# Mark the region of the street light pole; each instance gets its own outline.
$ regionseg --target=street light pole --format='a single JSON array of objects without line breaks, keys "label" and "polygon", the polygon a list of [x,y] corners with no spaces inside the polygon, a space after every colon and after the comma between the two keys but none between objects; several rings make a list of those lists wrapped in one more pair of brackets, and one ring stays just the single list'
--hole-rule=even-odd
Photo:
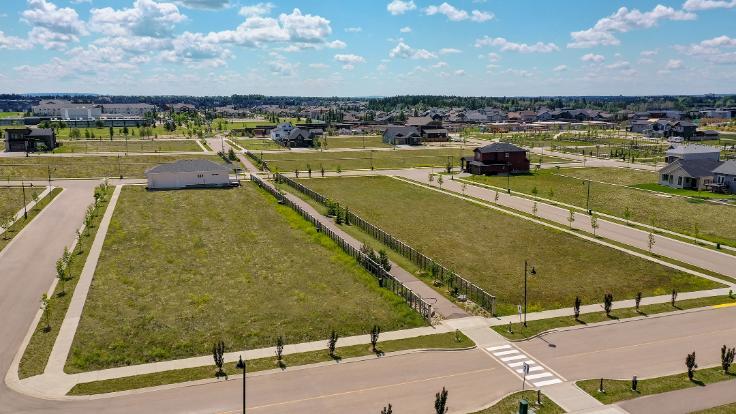
[{"label": "street light pole", "polygon": [[243,380],[242,403],[242,410],[243,414],[247,413],[246,412],[246,374],[247,368],[246,363],[242,358],[242,356],[240,356],[236,368],[244,370],[243,371]]},{"label": "street light pole", "polygon": [[24,219],[28,220],[27,219],[27,206],[26,202],[25,191],[24,183],[22,180],[22,189],[23,197],[24,215]]},{"label": "street light pole", "polygon": [[527,327],[527,274],[530,273],[531,275],[535,275],[537,273],[533,265],[532,268],[530,272],[528,272],[528,262],[529,261],[525,260],[524,265],[524,319],[523,323],[524,327]]},{"label": "street light pole", "polygon": [[591,181],[589,178],[587,181],[587,192],[586,211],[587,209],[589,216],[592,212],[590,208],[590,197]]}]

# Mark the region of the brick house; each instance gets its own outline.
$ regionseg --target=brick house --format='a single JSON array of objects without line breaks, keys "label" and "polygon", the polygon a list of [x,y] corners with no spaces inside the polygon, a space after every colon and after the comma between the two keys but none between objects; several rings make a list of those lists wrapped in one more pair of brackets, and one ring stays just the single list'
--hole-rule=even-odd
[{"label": "brick house", "polygon": [[462,169],[466,172],[477,175],[485,175],[508,174],[525,173],[529,172],[530,164],[526,150],[513,144],[505,143],[493,143],[488,145],[474,149],[474,157],[462,157]]}]

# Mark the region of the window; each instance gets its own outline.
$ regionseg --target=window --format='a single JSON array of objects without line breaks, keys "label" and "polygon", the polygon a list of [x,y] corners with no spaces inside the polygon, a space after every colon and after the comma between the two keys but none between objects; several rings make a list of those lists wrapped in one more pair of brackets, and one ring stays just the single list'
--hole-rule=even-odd
[{"label": "window", "polygon": [[684,179],[680,176],[679,178],[678,176],[678,180],[677,185],[682,185],[682,180]]}]

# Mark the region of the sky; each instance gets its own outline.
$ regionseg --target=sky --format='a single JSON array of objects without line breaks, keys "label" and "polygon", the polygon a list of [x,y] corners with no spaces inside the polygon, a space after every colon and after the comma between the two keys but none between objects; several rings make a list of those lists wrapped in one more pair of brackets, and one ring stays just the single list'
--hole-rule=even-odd
[{"label": "sky", "polygon": [[1,0],[0,5],[0,93],[69,92],[132,95],[214,95],[253,94],[303,96],[388,96],[410,94],[434,94],[484,96],[598,95],[638,95],[736,93],[736,0],[622,1],[560,0],[317,0],[258,2],[242,0]]}]

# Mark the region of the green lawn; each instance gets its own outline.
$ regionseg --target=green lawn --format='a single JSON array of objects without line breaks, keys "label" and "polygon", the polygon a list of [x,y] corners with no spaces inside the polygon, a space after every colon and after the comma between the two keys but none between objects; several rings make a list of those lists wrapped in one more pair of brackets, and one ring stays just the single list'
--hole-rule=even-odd
[{"label": "green lawn", "polygon": [[[736,245],[736,222],[730,218],[736,213],[736,207],[713,203],[698,199],[667,196],[621,185],[636,186],[643,184],[650,184],[656,181],[656,173],[617,168],[560,168],[562,169],[543,170],[527,175],[514,176],[510,179],[512,191],[531,195],[536,186],[538,196],[585,208],[587,197],[587,179],[594,180],[591,184],[590,209],[625,219],[627,208],[632,221],[653,225],[677,232],[695,236],[697,231],[697,237],[725,244]],[[481,183],[506,188],[508,178],[497,176],[474,176],[468,179]],[[554,193],[550,198],[550,189]]]},{"label": "green lawn", "polygon": [[304,184],[350,208],[354,212],[475,283],[498,297],[500,315],[516,313],[516,305],[523,302],[523,271],[525,258],[535,265],[538,275],[529,278],[529,312],[572,306],[575,295],[579,295],[585,303],[601,303],[604,293],[611,292],[616,298],[632,297],[639,291],[648,296],[669,293],[673,288],[679,291],[710,289],[720,285],[589,241],[444,194],[387,177],[341,177],[303,180]]},{"label": "green lawn", "polygon": [[[216,370],[214,366],[201,367],[167,371],[157,373],[77,384],[67,395],[90,395],[157,386],[167,384],[213,378]],[[387,353],[415,349],[460,349],[474,346],[473,341],[461,333],[444,333],[404,339],[381,342],[379,337],[377,350],[382,353]],[[247,368],[249,373],[278,368],[285,368],[334,360],[326,350],[314,351],[284,355],[281,367],[275,357],[247,360]],[[351,358],[372,355],[374,354],[370,345],[359,345],[339,347],[339,339],[336,354],[339,359]],[[235,375],[243,372],[235,367],[235,363],[227,363],[223,368],[228,375]]]},{"label": "green lawn", "polygon": [[633,185],[633,187],[653,191],[688,197],[707,199],[728,200],[736,200],[736,195],[719,194],[708,191],[699,191],[695,190],[674,188],[654,183],[647,183],[643,184],[639,184]]},{"label": "green lawn", "polygon": [[[15,236],[61,192],[62,188],[55,188],[35,205],[33,208],[27,211],[27,218],[22,217],[6,230],[0,238],[0,252]],[[19,188],[17,194],[7,193],[8,190],[15,190],[13,189],[4,188],[0,190],[0,210],[4,210],[5,214],[12,215],[22,208],[22,193]],[[39,195],[44,190],[41,188],[26,188],[27,203],[31,201],[34,195]],[[16,206],[18,210],[13,211]],[[0,217],[9,217],[5,215]],[[7,204],[3,201],[9,202]],[[15,204],[16,202],[20,205]],[[13,198],[18,197],[18,199]]]},{"label": "green lawn", "polygon": [[631,380],[604,380],[604,393],[598,392],[601,380],[597,379],[586,380],[577,382],[578,386],[595,398],[605,404],[610,404],[647,395],[658,394],[666,392],[710,384],[726,380],[732,380],[736,377],[734,373],[725,374],[720,366],[711,368],[697,370],[693,381],[689,380],[686,373],[648,379],[638,380],[637,391],[631,391]]},{"label": "green lawn", "polygon": [[326,339],[333,328],[343,336],[367,333],[375,323],[385,331],[421,326],[426,323],[397,296],[378,287],[377,280],[327,237],[287,207],[278,205],[274,199],[253,185],[249,184],[237,189],[211,189],[163,192],[147,192],[143,187],[128,187],[124,189],[113,217],[67,365],[69,373],[210,354],[212,344],[221,339],[232,349],[254,348],[273,345],[277,336],[283,335],[288,343]]},{"label": "green lawn", "polygon": [[200,155],[131,155],[127,156],[54,156],[8,157],[0,158],[0,179],[28,179],[47,180],[50,172],[52,179],[69,178],[86,178],[117,177],[121,175],[128,177],[143,178],[146,170],[161,163],[168,163],[183,159],[207,159],[217,162],[222,162],[222,159],[216,156]]},{"label": "green lawn", "polygon": [[60,143],[61,145],[52,151],[55,153],[122,152],[174,152],[179,151],[194,152],[198,152],[202,151],[201,147],[193,140],[158,140],[154,141],[144,140],[129,140],[128,142],[117,140],[113,141],[105,140],[101,140],[95,141],[92,140],[88,141],[65,141]]},{"label": "green lawn", "polygon": [[[24,203],[23,192],[21,188],[11,187],[2,187],[0,190],[0,219],[16,214],[19,210],[23,208]],[[26,203],[32,201],[32,192],[40,193],[44,189],[40,188],[26,189]]]},{"label": "green lawn", "polygon": [[[604,311],[582,314],[576,321],[573,316],[572,304],[570,304],[570,316],[528,321],[525,328],[522,323],[511,323],[511,334],[508,325],[502,325],[491,327],[495,331],[511,340],[522,340],[552,329],[608,321],[649,315],[666,312],[724,304],[736,303],[736,298],[725,296],[720,296],[676,301],[676,308],[670,303],[653,304],[640,307],[640,311],[636,312],[635,308],[614,309],[609,318]],[[613,298],[619,300],[626,298]]]},{"label": "green lawn", "polygon": [[238,139],[231,138],[236,144],[245,149],[253,151],[285,150],[287,149],[270,139],[250,138],[236,138]]},{"label": "green lawn", "polygon": [[736,414],[736,403],[731,403],[733,404],[729,404],[700,411],[691,414]]},{"label": "green lawn", "polygon": [[383,136],[369,135],[367,136],[332,136],[320,138],[320,142],[326,142],[324,149],[347,148],[385,148],[392,147],[392,145],[383,143]]},{"label": "green lawn", "polygon": [[[518,413],[520,400],[525,398],[529,404],[528,406],[530,410],[534,410],[535,414],[560,414],[566,412],[542,393],[542,405],[536,405],[537,397],[537,391],[533,390],[528,390],[521,392],[517,392],[507,396],[489,408],[479,411],[472,414],[513,414]],[[448,402],[452,405],[451,393],[448,397]]]},{"label": "green lawn", "polygon": [[75,288],[89,252],[88,248],[92,243],[96,234],[98,227],[113,191],[113,187],[109,187],[97,210],[90,225],[82,234],[81,242],[72,253],[72,259],[69,266],[67,280],[63,283],[57,283],[56,289],[49,299],[50,309],[49,325],[50,329],[46,330],[43,320],[36,326],[19,364],[18,374],[21,379],[36,375],[42,374],[47,362],[72,297],[72,293]]},{"label": "green lawn", "polygon": [[0,112],[0,118],[14,118],[21,117],[25,114],[22,112]]},{"label": "green lawn", "polygon": [[383,169],[420,167],[425,166],[446,167],[449,158],[457,171],[460,161],[460,157],[472,155],[472,149],[458,149],[445,148],[441,149],[429,149],[407,150],[373,151],[321,152],[317,150],[306,152],[288,151],[290,152],[264,154],[264,158],[272,170],[287,171],[293,171],[297,169],[305,172],[310,166],[313,171],[319,171],[321,167],[328,171],[334,171],[339,167],[342,171],[362,169]]}]

